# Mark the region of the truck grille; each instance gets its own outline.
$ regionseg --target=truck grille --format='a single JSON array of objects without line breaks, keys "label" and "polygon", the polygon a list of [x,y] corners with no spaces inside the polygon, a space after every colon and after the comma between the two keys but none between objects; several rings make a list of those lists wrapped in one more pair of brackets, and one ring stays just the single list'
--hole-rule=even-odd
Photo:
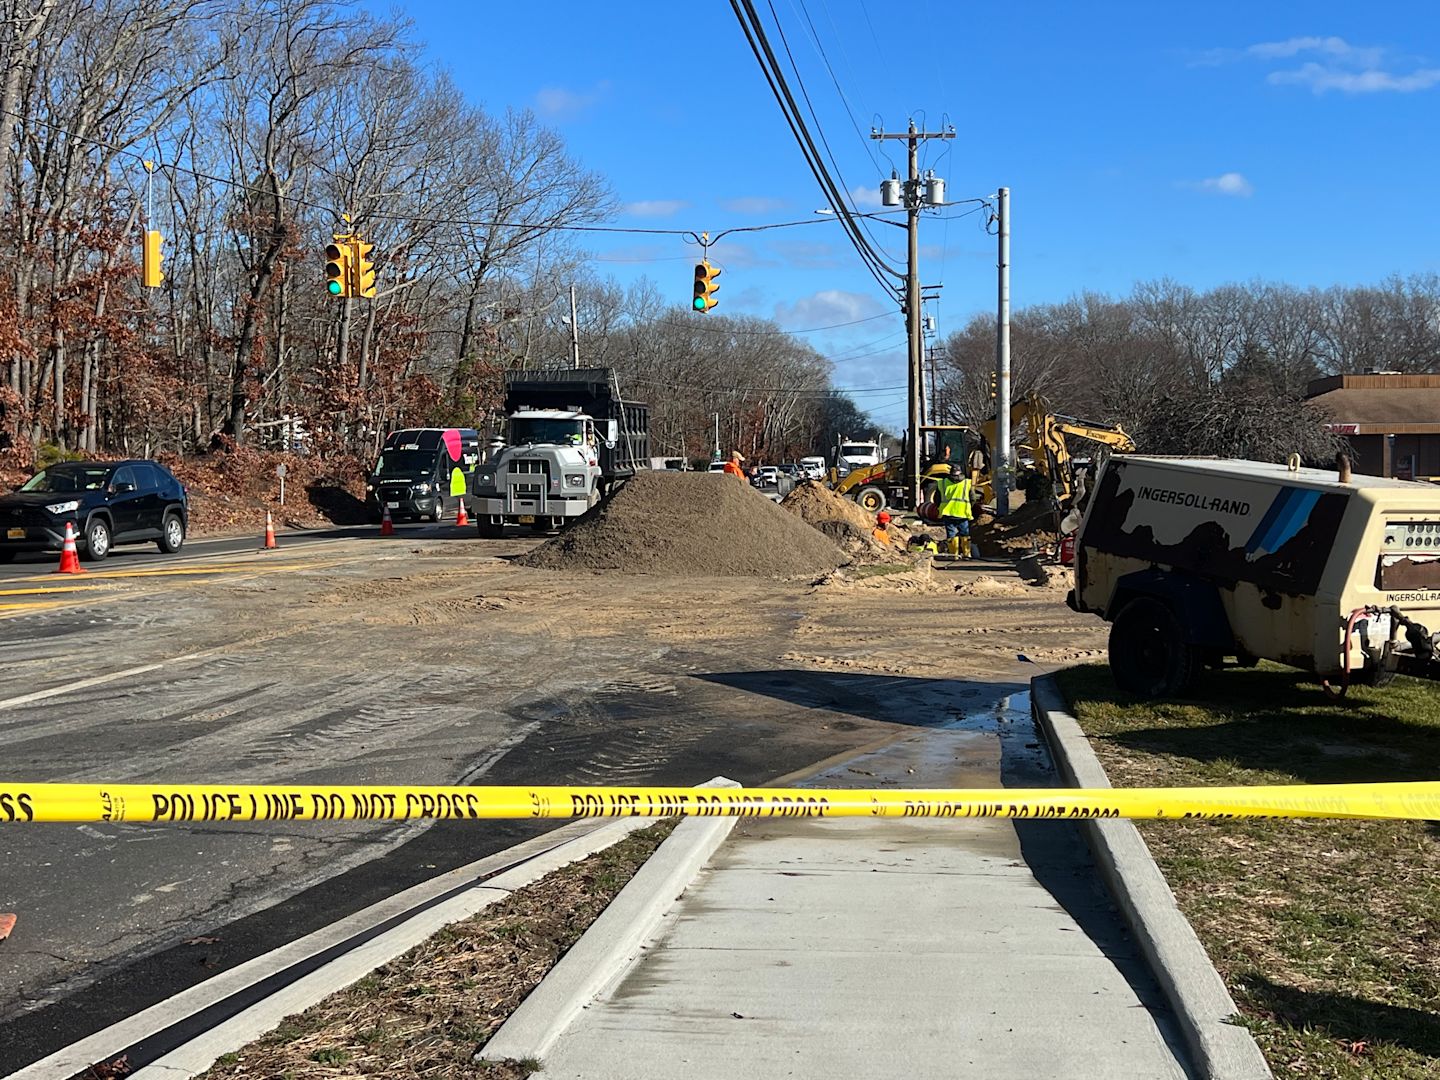
[{"label": "truck grille", "polygon": [[521,514],[543,514],[546,510],[546,496],[550,486],[548,462],[544,459],[521,459],[511,462],[509,469],[507,501],[507,511]]}]

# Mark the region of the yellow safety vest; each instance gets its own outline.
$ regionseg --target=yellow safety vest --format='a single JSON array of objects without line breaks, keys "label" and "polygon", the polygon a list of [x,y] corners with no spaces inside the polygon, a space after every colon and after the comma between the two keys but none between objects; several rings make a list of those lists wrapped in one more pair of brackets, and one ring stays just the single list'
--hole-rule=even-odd
[{"label": "yellow safety vest", "polygon": [[957,481],[941,477],[937,482],[937,495],[939,502],[938,514],[941,518],[972,519],[971,497],[973,482],[967,478]]}]

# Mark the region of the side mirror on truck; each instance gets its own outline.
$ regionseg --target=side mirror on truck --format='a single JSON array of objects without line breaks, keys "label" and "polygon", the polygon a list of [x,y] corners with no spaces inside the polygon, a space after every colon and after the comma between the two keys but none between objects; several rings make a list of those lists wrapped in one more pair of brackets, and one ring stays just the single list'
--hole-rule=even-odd
[{"label": "side mirror on truck", "polygon": [[618,422],[613,419],[604,421],[603,436],[607,449],[614,449],[618,441],[619,436],[618,427]]}]

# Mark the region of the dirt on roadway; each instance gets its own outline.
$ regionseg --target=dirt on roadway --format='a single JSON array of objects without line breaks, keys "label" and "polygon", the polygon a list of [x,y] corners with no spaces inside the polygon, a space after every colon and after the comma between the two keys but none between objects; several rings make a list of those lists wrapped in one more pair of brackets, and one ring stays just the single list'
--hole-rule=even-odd
[{"label": "dirt on roadway", "polygon": [[[473,531],[439,526],[387,539],[352,540],[230,560],[237,570],[212,577],[130,577],[109,582],[103,595],[3,623],[0,656],[0,774],[8,780],[176,782],[696,784],[720,773],[754,785],[917,726],[946,727],[1019,691],[1042,668],[1099,653],[1104,625],[1065,608],[1063,588],[1026,586],[1004,565],[920,565],[863,588],[841,573],[720,577],[702,560],[688,576],[529,567],[516,561],[537,539],[477,540]],[[23,1062],[385,895],[533,834],[528,822],[437,825],[31,826],[0,830],[0,910],[19,914],[16,932],[0,951],[0,1062]],[[112,672],[121,676],[35,702],[11,699]],[[765,512],[806,529],[793,515],[756,496]],[[1006,587],[968,590],[984,576]]]}]

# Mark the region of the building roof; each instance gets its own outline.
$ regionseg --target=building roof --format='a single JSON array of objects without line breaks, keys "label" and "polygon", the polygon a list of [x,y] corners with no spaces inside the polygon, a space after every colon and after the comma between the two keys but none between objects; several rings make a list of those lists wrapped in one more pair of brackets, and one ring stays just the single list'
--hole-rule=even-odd
[{"label": "building roof", "polygon": [[1340,429],[1356,428],[1346,434],[1440,433],[1440,374],[1382,374],[1350,375],[1329,376],[1312,381],[1307,388],[1307,401],[1329,412],[1332,426]]}]

